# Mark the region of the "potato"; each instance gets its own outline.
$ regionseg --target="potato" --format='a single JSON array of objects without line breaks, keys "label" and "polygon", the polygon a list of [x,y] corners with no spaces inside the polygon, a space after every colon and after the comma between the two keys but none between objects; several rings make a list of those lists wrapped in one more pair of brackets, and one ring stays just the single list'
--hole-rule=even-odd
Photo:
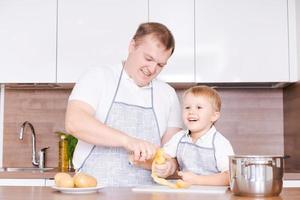
[{"label": "potato", "polygon": [[92,187],[96,187],[97,185],[97,180],[93,177],[87,174],[83,173],[77,173],[73,178],[75,187],[79,188]]},{"label": "potato", "polygon": [[164,155],[164,150],[160,148],[156,153],[154,158],[154,162],[157,164],[164,164],[166,160],[165,156]]},{"label": "potato", "polygon": [[154,168],[155,168],[155,164],[163,164],[165,163],[167,158],[165,157],[164,150],[162,149],[158,149],[153,160],[152,167],[152,171],[151,176],[156,183],[167,186],[171,188],[177,189],[184,188],[188,188],[189,186],[187,183],[182,180],[178,180],[175,184],[163,178],[159,177],[158,176],[155,171]]},{"label": "potato", "polygon": [[69,174],[65,173],[57,173],[54,178],[55,180],[55,184],[57,187],[61,187],[72,188],[74,187],[74,183],[73,179]]},{"label": "potato", "polygon": [[60,186],[58,187],[73,188],[74,186],[74,182],[72,177],[69,177],[65,179],[60,181]]}]

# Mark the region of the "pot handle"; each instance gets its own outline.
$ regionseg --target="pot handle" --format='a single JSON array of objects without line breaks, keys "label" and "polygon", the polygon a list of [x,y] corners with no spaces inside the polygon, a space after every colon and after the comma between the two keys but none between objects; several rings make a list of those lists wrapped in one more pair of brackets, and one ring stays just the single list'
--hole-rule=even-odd
[{"label": "pot handle", "polygon": [[253,165],[261,165],[272,166],[273,165],[273,161],[269,160],[270,161],[265,162],[267,161],[246,161],[244,162],[244,166],[247,167]]}]

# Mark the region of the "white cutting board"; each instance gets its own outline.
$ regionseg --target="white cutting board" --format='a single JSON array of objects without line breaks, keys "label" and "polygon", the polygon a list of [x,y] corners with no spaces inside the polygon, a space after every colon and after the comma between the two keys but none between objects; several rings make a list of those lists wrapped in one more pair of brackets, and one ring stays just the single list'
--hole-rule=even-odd
[{"label": "white cutting board", "polygon": [[140,186],[132,188],[132,191],[135,192],[156,192],[175,193],[225,193],[228,189],[228,187],[226,186],[192,186],[188,188],[182,189],[173,189],[166,186],[153,185],[149,185],[147,186]]}]

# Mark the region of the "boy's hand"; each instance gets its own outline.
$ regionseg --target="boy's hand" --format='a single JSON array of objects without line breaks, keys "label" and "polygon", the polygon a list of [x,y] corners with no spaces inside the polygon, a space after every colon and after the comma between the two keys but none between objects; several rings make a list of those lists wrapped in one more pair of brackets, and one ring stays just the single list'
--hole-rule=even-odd
[{"label": "boy's hand", "polygon": [[190,185],[181,180],[177,181],[176,184],[172,183],[165,179],[165,177],[167,177],[170,175],[174,174],[175,171],[177,167],[177,163],[175,159],[165,154],[163,149],[159,149],[156,153],[152,163],[152,171],[151,176],[156,183],[170,187],[175,189],[182,188],[186,188]]},{"label": "boy's hand", "polygon": [[175,170],[176,170],[177,166],[176,162],[174,158],[172,158],[166,154],[165,154],[163,149],[159,149],[156,153],[152,164],[152,173],[154,173],[154,175],[158,177],[165,178],[173,174],[174,174]]},{"label": "boy's hand", "polygon": [[163,164],[155,164],[154,162],[154,166],[153,168],[158,177],[166,178],[167,177],[173,174],[174,172],[174,166],[173,168],[171,160],[167,159]]},{"label": "boy's hand", "polygon": [[187,172],[179,171],[178,173],[178,177],[179,175],[183,181],[189,184],[196,184],[197,180],[198,177],[199,179],[198,175],[195,174],[191,172]]}]

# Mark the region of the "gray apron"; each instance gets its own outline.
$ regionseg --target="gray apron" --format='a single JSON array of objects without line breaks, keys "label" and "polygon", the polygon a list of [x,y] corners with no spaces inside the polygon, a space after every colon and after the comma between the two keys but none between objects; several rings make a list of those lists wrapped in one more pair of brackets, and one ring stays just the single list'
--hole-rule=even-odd
[{"label": "gray apron", "polygon": [[[115,147],[94,146],[84,163],[80,171],[85,172],[97,178],[97,179],[101,185],[110,186],[135,186],[145,184],[153,184],[151,176],[151,171],[136,167],[130,164],[128,160],[128,151],[123,148]],[[105,124],[108,126],[121,131],[135,138],[142,139],[154,144],[160,145],[160,134],[156,116],[153,107],[153,83],[149,95],[149,99],[151,95],[151,107],[145,107],[115,101],[122,77],[123,69],[122,70],[118,82],[114,97],[112,101],[111,106],[106,117]]]},{"label": "gray apron", "polygon": [[188,137],[185,134],[180,140],[177,149],[176,155],[180,170],[183,171],[187,171],[200,175],[208,175],[216,173],[218,173],[217,165],[215,155],[215,148],[214,143],[215,137],[217,132],[215,132],[213,136],[212,143],[212,148],[202,147],[190,142]]}]

